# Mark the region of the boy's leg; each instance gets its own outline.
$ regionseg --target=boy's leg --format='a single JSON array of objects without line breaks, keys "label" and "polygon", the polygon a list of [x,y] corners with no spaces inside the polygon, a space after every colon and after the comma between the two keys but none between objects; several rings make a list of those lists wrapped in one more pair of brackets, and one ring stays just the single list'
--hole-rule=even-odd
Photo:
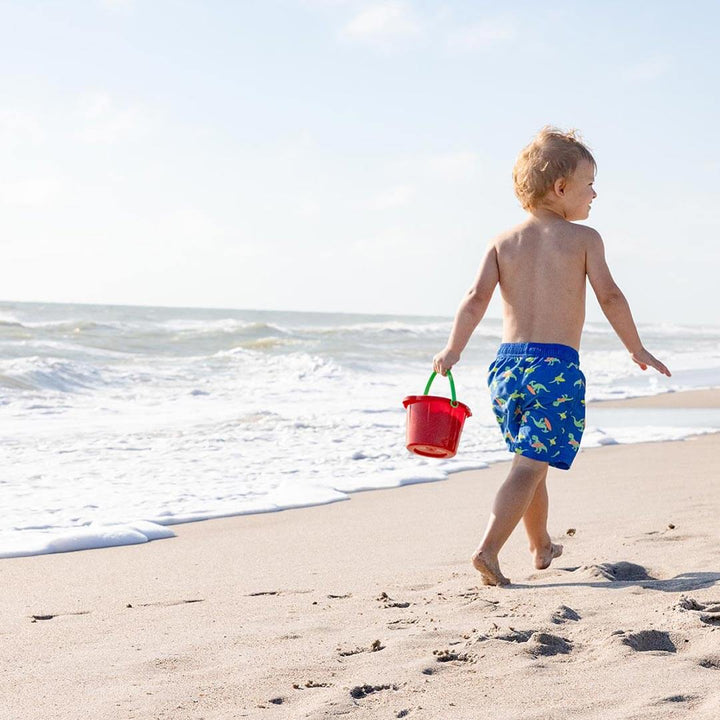
[{"label": "boy's leg", "polygon": [[545,472],[535,491],[534,495],[524,515],[523,520],[530,544],[530,550],[534,555],[536,569],[546,569],[553,559],[562,555],[563,545],[553,544],[547,531],[548,505],[548,496],[546,483],[547,471],[547,465]]},{"label": "boy's leg", "polygon": [[509,475],[498,491],[483,540],[473,556],[473,564],[483,576],[483,583],[491,585],[503,585],[511,582],[501,573],[498,561],[498,553],[530,506],[539,484],[543,481],[547,473],[548,464],[517,455],[513,461]]}]

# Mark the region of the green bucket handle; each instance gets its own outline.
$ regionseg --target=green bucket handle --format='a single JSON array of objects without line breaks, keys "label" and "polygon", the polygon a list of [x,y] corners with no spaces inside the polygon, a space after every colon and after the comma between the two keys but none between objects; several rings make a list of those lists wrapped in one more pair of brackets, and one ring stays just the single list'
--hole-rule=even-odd
[{"label": "green bucket handle", "polygon": [[[446,375],[450,383],[451,393],[452,398],[451,403],[451,407],[457,407],[458,403],[456,399],[456,394],[454,382],[451,371],[449,369]],[[428,381],[423,394],[428,396],[430,389],[431,385],[437,374],[435,371],[433,371]]]}]

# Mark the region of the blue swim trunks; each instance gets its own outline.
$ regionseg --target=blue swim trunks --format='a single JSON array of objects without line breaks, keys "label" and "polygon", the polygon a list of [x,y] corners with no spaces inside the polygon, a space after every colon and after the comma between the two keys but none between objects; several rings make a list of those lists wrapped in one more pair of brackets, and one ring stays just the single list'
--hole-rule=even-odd
[{"label": "blue swim trunks", "polygon": [[559,344],[521,343],[507,343],[500,346],[496,359],[489,368],[488,381],[495,415],[510,451],[537,460],[547,462],[553,467],[565,470],[569,469],[578,451],[585,424],[585,378],[580,369],[578,352],[571,347]]}]

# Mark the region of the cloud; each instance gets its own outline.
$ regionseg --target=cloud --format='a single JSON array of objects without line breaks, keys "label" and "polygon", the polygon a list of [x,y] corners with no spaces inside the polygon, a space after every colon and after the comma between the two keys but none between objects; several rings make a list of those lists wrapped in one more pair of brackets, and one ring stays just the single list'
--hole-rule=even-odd
[{"label": "cloud", "polygon": [[16,110],[2,110],[0,114],[0,145],[14,147],[25,143],[35,145],[42,143],[46,138],[46,134],[40,123],[36,117],[25,112]]},{"label": "cloud", "polygon": [[390,209],[406,205],[411,201],[415,194],[415,188],[409,185],[397,185],[377,195],[372,204],[372,208],[380,210]]},{"label": "cloud", "polygon": [[346,6],[355,2],[355,0],[300,0],[300,4],[309,7],[314,7],[321,8]]},{"label": "cloud", "polygon": [[340,35],[354,40],[381,43],[402,38],[413,38],[421,33],[421,25],[411,6],[404,2],[391,1],[368,5],[343,27]]},{"label": "cloud", "polygon": [[362,257],[374,262],[373,258],[384,257],[403,257],[418,250],[417,238],[406,228],[398,226],[390,226],[378,229],[350,243],[347,250],[342,254],[348,254],[358,257]]},{"label": "cloud", "polygon": [[146,110],[138,106],[119,107],[109,94],[104,91],[86,96],[81,102],[79,113],[80,117],[80,127],[77,134],[80,139],[90,144],[110,144],[147,135],[154,123]]},{"label": "cloud", "polygon": [[671,67],[671,63],[667,58],[661,57],[654,57],[633,65],[627,68],[624,73],[625,79],[631,82],[646,82],[655,80],[668,73]]},{"label": "cloud", "polygon": [[101,6],[114,10],[120,9],[121,10],[129,10],[134,8],[135,0],[99,0]]},{"label": "cloud", "polygon": [[400,188],[411,188],[416,196],[420,185],[424,185],[430,182],[434,187],[437,182],[447,185],[467,182],[477,178],[482,168],[480,154],[471,150],[449,150],[444,152],[426,153],[412,153],[389,159],[385,170],[397,179],[391,190],[378,197],[383,197],[394,191],[401,197]]},{"label": "cloud", "polygon": [[510,23],[506,21],[483,21],[453,30],[448,34],[447,43],[450,49],[469,51],[486,48],[513,39],[517,36],[516,28]]},{"label": "cloud", "polygon": [[30,207],[42,207],[57,194],[61,184],[55,178],[31,178],[0,183],[0,204],[13,206]]},{"label": "cloud", "polygon": [[446,182],[456,182],[468,180],[475,174],[479,166],[479,159],[477,154],[471,151],[455,151],[453,152],[439,153],[426,158],[425,165],[430,175]]}]

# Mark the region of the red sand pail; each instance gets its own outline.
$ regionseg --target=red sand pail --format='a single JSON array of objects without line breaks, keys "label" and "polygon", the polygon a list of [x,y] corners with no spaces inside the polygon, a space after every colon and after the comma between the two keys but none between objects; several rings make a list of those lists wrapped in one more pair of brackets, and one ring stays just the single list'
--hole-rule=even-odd
[{"label": "red sand pail", "polygon": [[455,387],[451,372],[448,370],[447,376],[450,382],[452,398],[427,395],[436,375],[435,371],[431,374],[423,395],[412,395],[405,398],[402,403],[407,410],[406,446],[409,451],[422,456],[437,458],[452,458],[456,453],[465,419],[472,414],[468,406],[456,400]]}]

